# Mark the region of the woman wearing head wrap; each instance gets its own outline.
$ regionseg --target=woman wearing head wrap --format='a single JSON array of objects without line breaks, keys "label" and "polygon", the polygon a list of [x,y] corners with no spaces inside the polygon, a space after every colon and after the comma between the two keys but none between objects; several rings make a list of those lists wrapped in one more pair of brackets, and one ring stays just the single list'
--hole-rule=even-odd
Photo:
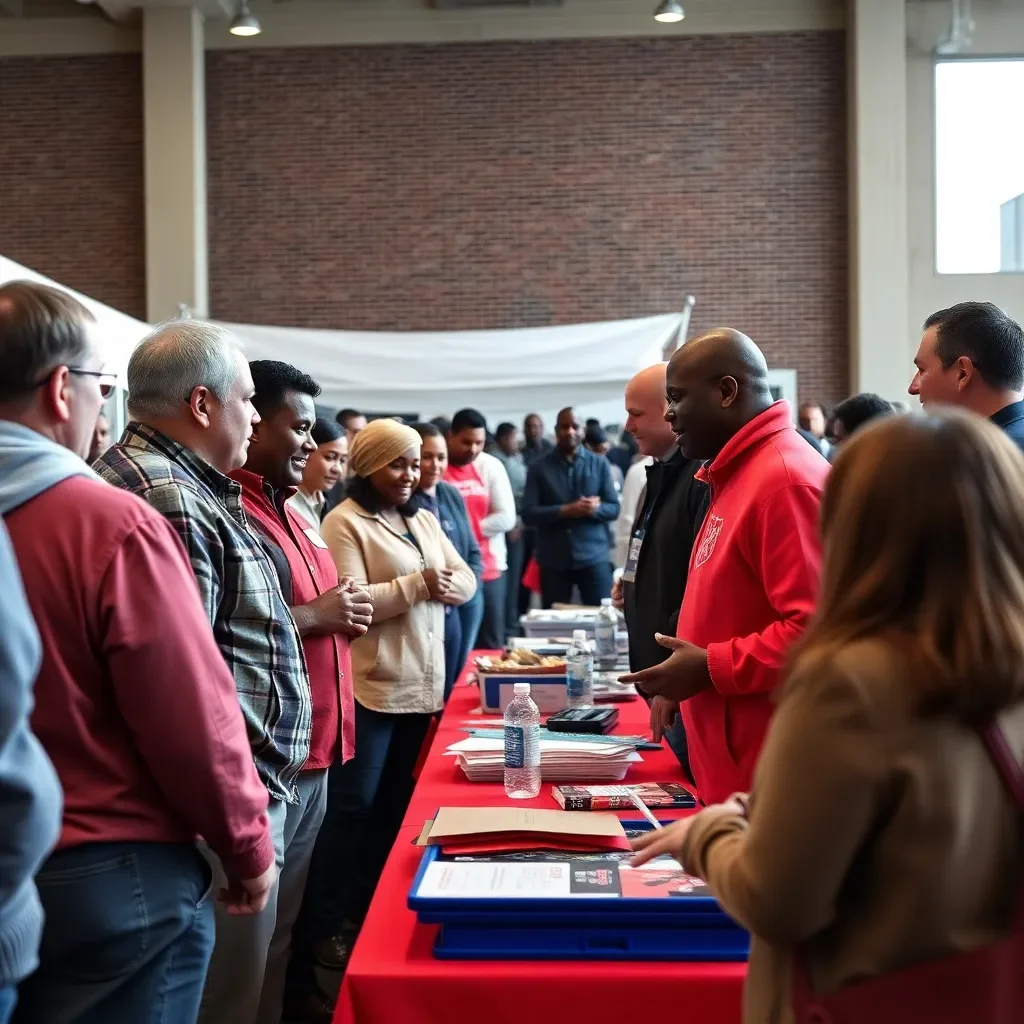
[{"label": "woman wearing head wrap", "polygon": [[410,505],[420,477],[421,438],[415,431],[393,419],[374,420],[351,441],[348,498],[325,518],[320,529],[341,574],[360,581],[374,598],[374,620],[366,635],[351,643],[356,707],[356,754],[338,773],[342,812],[329,823],[338,840],[329,857],[331,877],[341,890],[334,927],[322,937],[358,929],[412,793],[412,773],[432,715],[443,707],[445,682],[444,605],[460,605],[474,596],[476,577],[451,544],[435,517]]}]

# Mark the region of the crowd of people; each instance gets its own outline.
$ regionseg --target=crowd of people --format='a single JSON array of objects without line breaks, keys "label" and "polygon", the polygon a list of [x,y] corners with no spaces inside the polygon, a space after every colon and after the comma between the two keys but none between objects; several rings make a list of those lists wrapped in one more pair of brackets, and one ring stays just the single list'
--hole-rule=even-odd
[{"label": "crowd of people", "polygon": [[909,390],[926,408],[914,417],[875,395],[857,395],[827,411],[773,400],[763,353],[740,332],[715,330],[634,376],[625,389],[625,443],[563,408],[548,439],[539,415],[490,431],[478,410],[415,425],[345,409],[333,420],[317,417],[318,382],[287,362],[247,359],[230,331],[195,319],[162,324],[136,348],[127,372],[129,426],[111,446],[100,411],[114,388],[82,305],[59,290],[19,281],[0,287],[0,568],[4,598],[0,661],[0,1024],[329,1022],[332,1010],[317,969],[344,970],[411,796],[416,759],[473,647],[500,648],[537,590],[543,604],[612,598],[626,617],[632,680],[649,704],[653,736],[667,740],[704,809],[637,843],[637,861],[673,853],[752,934],[746,1022],[786,1022],[804,995],[840,1001],[850,985],[1005,938],[1024,875],[1019,815],[987,751],[1011,774],[1024,752],[1024,333],[994,305],[964,302],[927,321]]}]

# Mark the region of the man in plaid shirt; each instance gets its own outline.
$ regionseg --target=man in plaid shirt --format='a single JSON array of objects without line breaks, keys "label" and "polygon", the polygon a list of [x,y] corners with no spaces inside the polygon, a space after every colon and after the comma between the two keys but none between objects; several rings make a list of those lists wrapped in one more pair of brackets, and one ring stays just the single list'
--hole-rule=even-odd
[{"label": "man in plaid shirt", "polygon": [[[279,872],[286,877],[305,874],[326,803],[326,770],[303,771],[309,751],[311,727],[310,688],[300,638],[268,552],[248,525],[241,505],[241,486],[226,475],[244,464],[253,425],[260,419],[251,402],[254,389],[247,362],[234,336],[223,329],[195,320],[174,321],[156,329],[134,352],[128,370],[130,424],[121,439],[93,467],[108,482],[136,494],[169,519],[186,547],[218,645],[234,677],[257,769],[271,796],[269,813]],[[263,1024],[260,1006],[270,945],[286,942],[300,906],[283,906],[276,883],[265,911],[247,918],[218,912],[216,944],[204,995],[201,1019],[212,1024]],[[228,885],[213,855],[214,889]]]}]

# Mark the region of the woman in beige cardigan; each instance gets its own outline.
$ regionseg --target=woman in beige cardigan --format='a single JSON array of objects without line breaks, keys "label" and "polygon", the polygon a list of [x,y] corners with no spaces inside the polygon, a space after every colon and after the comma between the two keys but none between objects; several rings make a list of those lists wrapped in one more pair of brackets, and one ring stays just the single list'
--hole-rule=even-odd
[{"label": "woman in beige cardigan", "polygon": [[[937,416],[892,418],[864,430],[839,455],[822,505],[825,560],[818,614],[793,664],[759,762],[751,798],[737,797],[637,842],[639,864],[662,852],[676,856],[687,870],[705,879],[726,910],[752,932],[744,1012],[745,1024],[776,1024],[793,1020],[792,953],[797,949],[813,994],[822,996],[900,968],[991,944],[1008,934],[1021,888],[1024,859],[1019,815],[973,728],[996,719],[1019,763],[1024,749],[1024,459],[998,428],[975,416],[946,412]],[[918,1021],[913,1005],[906,1007],[906,1021]]]},{"label": "woman in beige cardigan", "polygon": [[333,830],[332,861],[340,889],[337,914],[342,946],[347,946],[363,920],[386,857],[399,829],[413,789],[412,773],[433,714],[443,707],[445,675],[444,604],[460,605],[474,595],[476,578],[454,549],[435,518],[408,505],[418,483],[421,439],[415,431],[391,419],[372,421],[352,442],[349,458],[352,475],[347,488],[348,498],[325,517],[320,530],[335,560],[340,576],[356,579],[373,595],[374,619],[366,635],[352,642],[351,651],[356,710],[356,746],[354,758],[331,775],[327,827]]}]

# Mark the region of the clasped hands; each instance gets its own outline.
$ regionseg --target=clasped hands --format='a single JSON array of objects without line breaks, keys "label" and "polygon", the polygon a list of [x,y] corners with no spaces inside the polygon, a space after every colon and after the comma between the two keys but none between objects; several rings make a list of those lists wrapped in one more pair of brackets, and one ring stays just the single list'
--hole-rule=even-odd
[{"label": "clasped hands", "polygon": [[581,497],[560,507],[560,514],[566,518],[585,518],[594,514],[602,503],[600,497],[594,496],[588,497]]},{"label": "clasped hands", "polygon": [[373,607],[372,600],[367,590],[348,576],[339,580],[339,585],[325,592],[303,607],[312,619],[310,632],[326,635],[341,633],[353,638],[361,637],[366,633],[372,621]]},{"label": "clasped hands", "polygon": [[448,604],[457,604],[452,592],[453,580],[453,569],[443,568],[427,568],[422,571],[423,580],[427,587],[430,600]]}]

